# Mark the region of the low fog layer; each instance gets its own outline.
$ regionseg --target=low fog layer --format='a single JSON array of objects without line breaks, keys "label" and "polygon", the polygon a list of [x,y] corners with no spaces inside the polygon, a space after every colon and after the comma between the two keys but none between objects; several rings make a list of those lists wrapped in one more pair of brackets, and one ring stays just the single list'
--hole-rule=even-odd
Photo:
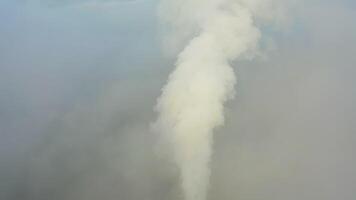
[{"label": "low fog layer", "polygon": [[[5,1],[0,2],[0,199],[20,200],[86,200],[109,199],[132,200],[175,200],[182,199],[178,170],[158,144],[158,138],[151,128],[151,123],[158,117],[153,108],[169,73],[173,69],[174,59],[161,45],[161,32],[156,14],[157,1],[39,1]],[[355,2],[346,1],[305,1],[292,4],[287,16],[277,27],[263,27],[262,52],[256,59],[232,63],[237,77],[236,98],[227,104],[225,126],[217,128],[214,138],[211,175],[208,200],[229,200],[242,199],[265,200],[316,200],[353,199],[356,180],[355,137],[356,126],[354,122],[356,118],[355,58],[356,46]]]}]

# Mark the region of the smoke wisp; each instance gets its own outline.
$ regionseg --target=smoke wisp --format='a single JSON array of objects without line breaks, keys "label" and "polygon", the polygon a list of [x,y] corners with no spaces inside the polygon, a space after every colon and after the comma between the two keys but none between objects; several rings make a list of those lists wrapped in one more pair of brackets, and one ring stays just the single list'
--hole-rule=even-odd
[{"label": "smoke wisp", "polygon": [[157,104],[158,116],[155,126],[172,148],[172,153],[175,161],[180,170],[182,186],[186,200],[206,200],[210,172],[209,165],[211,159],[214,128],[224,124],[224,103],[234,97],[234,88],[236,81],[233,69],[230,62],[246,55],[253,55],[256,51],[261,34],[254,20],[254,13],[259,6],[259,1],[248,2],[242,1],[218,0],[204,1],[198,0],[190,1],[163,1],[160,8],[165,22],[174,29],[175,33],[172,44],[180,40],[190,33],[197,34],[186,45],[179,54],[175,65],[175,69],[163,89]]}]

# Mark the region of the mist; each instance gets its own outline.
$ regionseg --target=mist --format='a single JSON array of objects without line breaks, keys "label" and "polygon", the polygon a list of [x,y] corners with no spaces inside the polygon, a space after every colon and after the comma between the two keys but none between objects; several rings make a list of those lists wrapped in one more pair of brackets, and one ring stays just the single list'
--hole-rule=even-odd
[{"label": "mist", "polygon": [[[75,1],[1,1],[0,9],[0,199],[27,199],[82,200],[113,199],[128,200],[145,199],[150,200],[183,199],[178,167],[158,148],[159,136],[151,128],[151,124],[157,117],[154,107],[169,74],[173,69],[175,61],[175,51],[161,43],[166,38],[157,19],[157,1]],[[297,3],[289,3],[288,11],[275,26],[262,25],[261,52],[252,60],[241,60],[232,63],[237,79],[235,98],[227,103],[225,109],[225,125],[215,129],[212,151],[210,184],[206,199],[242,199],[285,200],[304,199],[308,200],[355,199],[356,170],[355,149],[356,90],[354,86],[356,27],[354,22],[356,5],[351,1],[301,1]]]}]

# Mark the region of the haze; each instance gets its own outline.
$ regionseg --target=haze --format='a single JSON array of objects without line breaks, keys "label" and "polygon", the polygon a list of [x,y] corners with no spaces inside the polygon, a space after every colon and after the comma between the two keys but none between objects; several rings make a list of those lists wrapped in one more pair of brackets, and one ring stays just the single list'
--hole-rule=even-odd
[{"label": "haze", "polygon": [[[65,0],[1,0],[0,8],[0,199],[9,200],[179,200],[183,198],[177,166],[169,160],[159,145],[159,139],[151,126],[157,117],[154,107],[169,74],[173,70],[176,54],[182,47],[178,45],[176,49],[164,43],[166,36],[157,18],[157,0]],[[225,125],[215,129],[211,167],[210,185],[206,197],[210,200],[347,200],[356,198],[354,190],[356,183],[356,123],[356,82],[354,77],[356,60],[356,3],[350,0],[331,0],[293,1],[280,1],[280,19],[272,25],[261,25],[262,37],[260,43],[261,48],[256,58],[232,62],[237,79],[235,99],[228,102],[225,109]]]}]

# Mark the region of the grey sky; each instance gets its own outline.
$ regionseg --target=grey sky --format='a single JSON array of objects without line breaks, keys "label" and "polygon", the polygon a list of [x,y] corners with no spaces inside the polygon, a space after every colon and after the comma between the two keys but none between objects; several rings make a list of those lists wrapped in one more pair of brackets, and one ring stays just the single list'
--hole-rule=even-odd
[{"label": "grey sky", "polygon": [[[109,199],[132,200],[143,199],[150,200],[177,199],[181,198],[176,169],[156,147],[156,135],[150,131],[150,124],[156,117],[153,111],[155,100],[173,65],[174,58],[165,56],[160,43],[161,36],[156,17],[156,0],[118,1],[78,1],[5,0],[0,3],[0,199],[22,199],[85,200]],[[356,4],[352,1],[315,1],[298,1],[291,9],[286,24],[280,29],[263,28],[265,35],[262,42],[265,50],[264,55],[254,60],[237,62],[235,70],[238,77],[237,98],[228,104],[226,126],[218,129],[215,139],[211,186],[208,199],[292,200],[296,199],[313,200],[355,199],[354,188],[356,184],[355,133],[356,105],[355,70],[356,56]]]}]

